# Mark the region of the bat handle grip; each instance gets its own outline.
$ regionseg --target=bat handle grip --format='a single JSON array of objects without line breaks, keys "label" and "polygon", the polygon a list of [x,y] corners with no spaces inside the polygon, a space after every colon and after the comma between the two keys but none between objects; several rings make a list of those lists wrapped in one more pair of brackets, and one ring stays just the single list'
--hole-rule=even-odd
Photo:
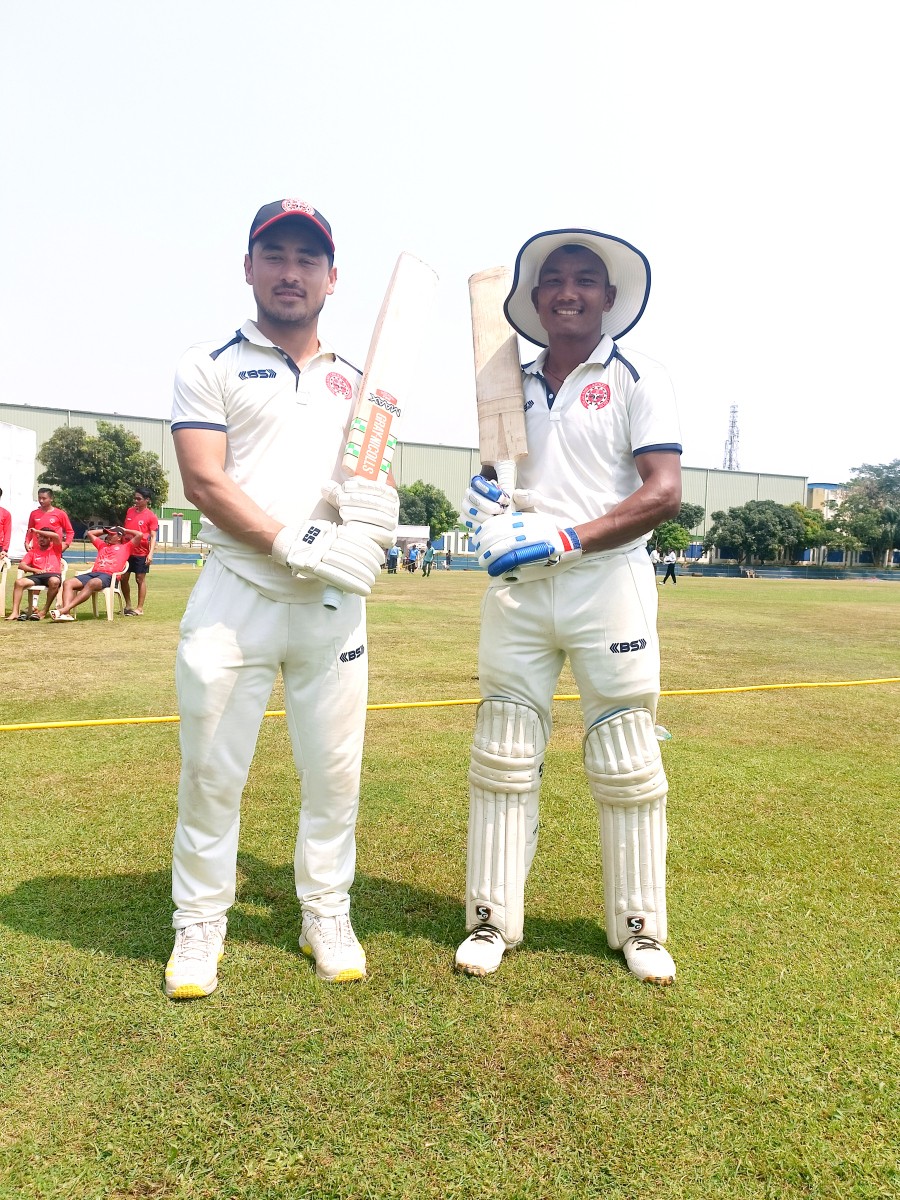
[{"label": "bat handle grip", "polygon": [[322,604],[326,608],[335,611],[340,608],[343,601],[343,593],[335,586],[330,584],[325,587]]},{"label": "bat handle grip", "polygon": [[516,463],[512,460],[497,462],[495,465],[499,487],[511,497],[516,485]]}]

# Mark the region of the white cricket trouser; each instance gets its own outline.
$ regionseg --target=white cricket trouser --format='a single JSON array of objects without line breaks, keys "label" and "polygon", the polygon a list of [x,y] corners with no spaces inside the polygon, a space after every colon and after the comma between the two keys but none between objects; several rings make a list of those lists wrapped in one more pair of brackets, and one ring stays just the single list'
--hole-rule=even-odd
[{"label": "white cricket trouser", "polygon": [[355,836],[367,694],[367,651],[364,602],[349,594],[335,613],[319,602],[292,604],[267,599],[210,555],[183,616],[176,666],[182,762],[173,857],[174,927],[222,916],[234,902],[240,803],[263,717],[279,668],[283,675],[287,723],[301,784],[302,800],[294,863],[297,894],[303,908],[323,916],[347,912],[355,867]]},{"label": "white cricket trouser", "polygon": [[533,707],[542,715],[548,740],[551,727],[551,702],[566,655],[578,685],[586,730],[599,718],[619,708],[646,708],[655,719],[660,687],[660,662],[656,625],[658,598],[653,567],[644,547],[606,557],[585,556],[569,569],[545,578],[489,587],[483,600],[479,658],[479,675],[481,695],[512,699]]}]

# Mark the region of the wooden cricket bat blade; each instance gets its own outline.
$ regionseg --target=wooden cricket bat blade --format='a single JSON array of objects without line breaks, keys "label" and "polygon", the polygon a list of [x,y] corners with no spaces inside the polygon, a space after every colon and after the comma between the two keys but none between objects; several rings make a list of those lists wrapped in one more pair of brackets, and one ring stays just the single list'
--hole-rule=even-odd
[{"label": "wooden cricket bat blade", "polygon": [[[410,253],[402,252],[398,258],[373,331],[356,403],[340,465],[347,476],[357,476],[387,485],[396,444],[396,428],[405,406],[417,363],[417,354],[437,287],[438,277],[431,267]],[[342,593],[329,584],[322,599],[326,608],[340,608]]]},{"label": "wooden cricket bat blade", "polygon": [[506,267],[496,267],[471,275],[469,282],[481,461],[492,465],[513,464],[527,454],[521,367],[516,335],[507,322],[503,309],[503,302],[511,287],[511,274]]},{"label": "wooden cricket bat blade", "polygon": [[357,475],[373,480],[387,480],[396,442],[395,431],[408,397],[410,384],[416,365],[417,354],[439,279],[432,268],[409,252],[402,252],[398,258],[373,332],[342,464],[348,475]]}]

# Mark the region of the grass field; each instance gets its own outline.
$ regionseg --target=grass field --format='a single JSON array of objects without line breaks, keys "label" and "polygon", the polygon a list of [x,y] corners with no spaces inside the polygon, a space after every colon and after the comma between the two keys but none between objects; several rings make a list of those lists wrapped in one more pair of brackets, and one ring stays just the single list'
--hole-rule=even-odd
[{"label": "grass field", "polygon": [[[674,735],[663,751],[670,780],[670,943],[680,974],[670,990],[639,985],[604,943],[595,812],[581,770],[578,704],[558,701],[544,781],[541,846],[527,890],[526,945],[484,982],[453,975],[452,953],[463,931],[466,775],[474,706],[378,711],[369,714],[353,920],[369,955],[370,981],[341,989],[320,983],[297,948],[298,916],[290,872],[298,796],[283,719],[266,720],[244,801],[239,889],[217,993],[202,1003],[172,1005],[162,994],[162,966],[171,948],[169,870],[178,764],[177,724],[0,733],[0,1069],[0,1198],[219,1200],[223,1198],[582,1198],[694,1200],[897,1198],[897,820],[899,684],[662,698],[659,719]],[[686,578],[660,591],[664,689],[711,689],[761,683],[854,680],[899,676],[900,587],[892,584]],[[0,724],[174,714],[173,662],[179,616],[196,574],[190,567],[154,570],[144,619],[0,625],[4,669]],[[485,582],[476,572],[381,578],[370,606],[371,703],[475,698],[478,601]],[[576,690],[566,673],[559,693]]]}]

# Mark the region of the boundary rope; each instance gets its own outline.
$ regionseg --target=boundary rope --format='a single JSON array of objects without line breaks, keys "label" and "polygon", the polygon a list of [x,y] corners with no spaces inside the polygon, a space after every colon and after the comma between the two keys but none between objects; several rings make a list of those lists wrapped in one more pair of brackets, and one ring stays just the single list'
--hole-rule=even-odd
[{"label": "boundary rope", "polygon": [[[717,688],[668,690],[660,692],[661,697],[692,696],[799,689],[831,688],[900,683],[900,677],[859,680],[786,683],[749,685]],[[180,719],[178,714],[152,717],[132,717],[52,722],[21,723],[0,725],[0,732],[10,732],[93,727],[178,723]],[[367,712],[422,708],[431,708],[474,705],[480,703],[480,697],[456,700],[400,702],[367,705]],[[581,698],[578,694],[553,696],[553,701],[573,701]],[[265,718],[285,717],[285,710],[271,710],[264,713]]]}]

